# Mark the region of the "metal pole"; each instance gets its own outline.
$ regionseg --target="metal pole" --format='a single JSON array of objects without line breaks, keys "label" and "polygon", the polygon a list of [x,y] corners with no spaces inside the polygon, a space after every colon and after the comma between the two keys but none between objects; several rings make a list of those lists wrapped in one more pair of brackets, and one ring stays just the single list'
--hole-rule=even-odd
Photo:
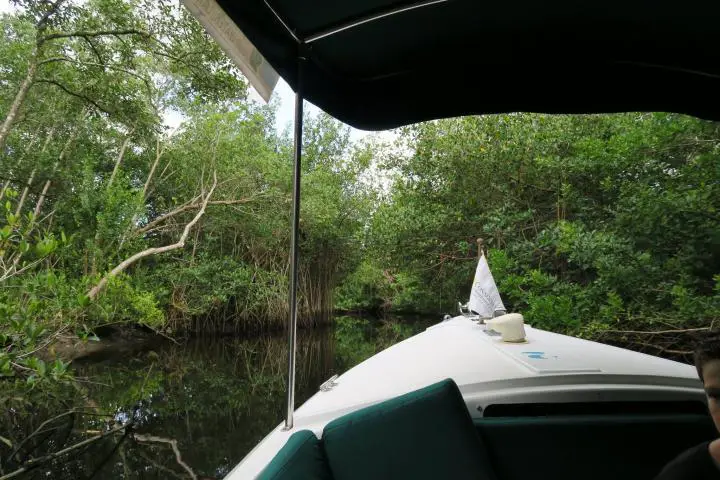
[{"label": "metal pole", "polygon": [[304,59],[299,58],[298,77],[295,100],[294,147],[293,194],[291,228],[289,295],[289,315],[287,327],[288,337],[288,364],[287,387],[287,406],[284,430],[289,430],[293,428],[294,421],[293,416],[294,412],[295,374],[297,330],[297,294],[299,251],[298,246],[301,191],[301,160],[303,121],[302,63]]}]

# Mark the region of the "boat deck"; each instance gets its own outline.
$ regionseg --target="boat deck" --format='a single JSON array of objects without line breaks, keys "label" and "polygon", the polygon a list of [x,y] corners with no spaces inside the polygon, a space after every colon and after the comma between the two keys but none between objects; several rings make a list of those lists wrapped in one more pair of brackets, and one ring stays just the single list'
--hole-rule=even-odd
[{"label": "boat deck", "polygon": [[319,434],[328,422],[346,413],[428,385],[450,377],[458,384],[472,416],[477,418],[488,405],[498,403],[620,401],[703,400],[704,395],[695,371],[692,366],[606,345],[535,329],[526,325],[527,341],[522,343],[507,343],[487,332],[485,326],[464,317],[456,317],[436,325],[377,354],[339,376],[329,390],[317,393],[295,411],[295,428],[288,432],[279,425],[226,477],[231,480],[254,478],[296,430],[309,429]]}]

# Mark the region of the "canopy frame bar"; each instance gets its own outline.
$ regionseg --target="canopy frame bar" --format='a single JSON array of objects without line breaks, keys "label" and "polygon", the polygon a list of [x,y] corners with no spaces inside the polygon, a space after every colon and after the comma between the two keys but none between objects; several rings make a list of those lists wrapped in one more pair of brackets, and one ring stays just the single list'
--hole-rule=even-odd
[{"label": "canopy frame bar", "polygon": [[303,43],[302,41],[289,26],[284,20],[271,5],[268,0],[263,0],[263,1],[267,7],[281,24],[288,33],[295,41],[299,45]]},{"label": "canopy frame bar", "polygon": [[451,1],[452,0],[423,0],[411,4],[400,6],[384,11],[363,16],[347,21],[340,22],[322,29],[303,38],[299,37],[298,35],[288,24],[269,2],[269,0],[262,0],[266,6],[298,45],[306,45],[331,36],[346,30],[354,28],[364,24],[409,11]]},{"label": "canopy frame bar", "polygon": [[383,12],[372,14],[349,21],[340,23],[326,28],[316,33],[307,36],[304,41],[307,45],[316,41],[359,26],[391,16],[417,9],[448,2],[451,0],[424,0],[409,5],[401,6]]}]

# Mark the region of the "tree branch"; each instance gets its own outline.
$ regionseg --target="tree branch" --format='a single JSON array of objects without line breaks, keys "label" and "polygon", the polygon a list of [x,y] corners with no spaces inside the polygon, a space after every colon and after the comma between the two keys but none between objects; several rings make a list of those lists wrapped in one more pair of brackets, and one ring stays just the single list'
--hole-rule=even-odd
[{"label": "tree branch", "polygon": [[147,196],[148,190],[156,169],[163,154],[165,149],[165,146],[161,144],[159,136],[156,140],[155,159],[152,165],[145,182],[143,187],[142,194],[143,203],[147,200]]},{"label": "tree branch", "polygon": [[131,426],[131,424],[117,427],[94,437],[85,440],[66,448],[45,456],[29,460],[24,466],[6,475],[1,476],[0,480],[8,480],[16,477],[42,464],[66,454],[72,451],[86,446],[97,441],[114,434]]},{"label": "tree branch", "polygon": [[[14,260],[11,267],[6,268],[2,268],[3,272],[0,272],[0,284],[6,281],[12,277],[19,275],[32,268],[44,261],[47,257],[42,257],[31,262],[19,269],[16,268],[19,262]],[[19,260],[22,255],[19,253],[15,260]]]},{"label": "tree branch", "polygon": [[[196,198],[185,204],[167,213],[160,216],[143,226],[135,230],[135,233],[139,235],[146,233],[154,229],[161,223],[168,219],[181,213],[199,208],[202,206],[202,202],[198,202],[200,197],[196,197]],[[247,197],[247,198],[231,200],[217,200],[208,202],[207,205],[235,205],[248,203],[255,199],[255,197]]]},{"label": "tree branch", "polygon": [[87,31],[79,31],[64,33],[59,33],[49,34],[39,38],[38,42],[41,44],[51,40],[68,38],[81,37],[86,39],[91,38],[95,38],[103,36],[135,35],[146,37],[151,36],[146,32],[135,29],[122,29],[120,30]]},{"label": "tree branch", "polygon": [[[161,471],[165,472],[181,480],[184,480],[186,477],[173,470],[158,463],[156,461],[146,454],[140,449],[138,449],[137,454],[142,457],[146,461],[151,464],[156,468]],[[128,474],[126,478],[131,478]]]},{"label": "tree branch", "polygon": [[81,66],[100,67],[121,72],[134,77],[142,81],[145,85],[147,90],[151,92],[152,88],[148,79],[140,75],[125,68],[112,64],[101,62],[86,62],[75,60],[65,57],[52,57],[39,62],[40,65],[57,62],[66,62]]},{"label": "tree branch", "polygon": [[90,290],[87,295],[91,300],[95,299],[108,283],[110,279],[116,276],[141,259],[145,257],[183,248],[186,240],[191,230],[204,214],[209,201],[217,185],[217,177],[215,172],[213,175],[213,183],[209,191],[205,197],[199,210],[193,219],[186,225],[180,238],[176,243],[160,247],[152,247],[137,253],[123,261],[102,278],[99,283]]},{"label": "tree branch", "polygon": [[177,440],[150,435],[134,434],[133,438],[138,441],[143,442],[168,443],[174,452],[177,463],[185,469],[190,477],[194,480],[197,480],[197,476],[194,472],[182,459],[181,453],[177,445]]},{"label": "tree branch", "polygon": [[90,98],[82,94],[73,91],[68,88],[62,84],[54,80],[46,79],[37,79],[34,83],[45,83],[53,85],[59,88],[68,94],[89,103],[99,110],[111,116],[114,112],[111,111],[103,107],[96,102]]},{"label": "tree branch", "polygon": [[48,425],[66,416],[71,415],[76,413],[76,409],[71,409],[71,410],[64,412],[45,421],[41,423],[39,427],[34,430],[30,435],[25,438],[17,445],[12,453],[7,457],[12,459],[19,453],[22,448],[30,439],[43,432],[43,428]]},{"label": "tree branch", "polygon": [[26,74],[17,91],[3,122],[0,125],[0,151],[4,151],[5,144],[10,131],[16,120],[29,90],[35,81],[37,72],[39,51],[36,46],[30,60]]},{"label": "tree branch", "polygon": [[37,22],[36,27],[38,31],[43,31],[46,27],[50,19],[60,8],[67,0],[57,0],[48,10]]},{"label": "tree branch", "polygon": [[129,144],[131,138],[135,131],[135,127],[133,127],[126,136],[123,141],[120,148],[113,170],[109,179],[107,187],[108,191],[112,186],[115,178],[119,170],[124,157],[125,152]]},{"label": "tree branch", "polygon": [[66,57],[51,57],[44,60],[38,62],[38,66],[43,65],[51,63],[65,61],[69,62],[73,62],[74,61]]},{"label": "tree branch", "polygon": [[652,344],[645,342],[629,342],[635,345],[641,345],[639,346],[649,347],[657,350],[661,353],[676,355],[692,355],[694,351],[690,350],[679,350],[667,348],[663,346]]},{"label": "tree branch", "polygon": [[90,37],[84,36],[82,36],[83,40],[89,45],[95,56],[100,63],[105,63],[105,61],[103,57],[99,51],[98,51],[97,47]]},{"label": "tree branch", "polygon": [[695,332],[706,331],[711,329],[711,327],[698,327],[700,328],[678,329],[669,330],[647,331],[619,330],[606,330],[599,333],[603,334],[607,333],[616,334],[625,334],[648,335],[671,334],[688,333]]},{"label": "tree branch", "polygon": [[200,205],[200,203],[196,203],[202,198],[199,195],[184,204],[166,213],[161,215],[147,224],[135,230],[135,234],[141,234],[145,233],[164,221],[180,213],[190,210],[192,210],[194,205]]}]

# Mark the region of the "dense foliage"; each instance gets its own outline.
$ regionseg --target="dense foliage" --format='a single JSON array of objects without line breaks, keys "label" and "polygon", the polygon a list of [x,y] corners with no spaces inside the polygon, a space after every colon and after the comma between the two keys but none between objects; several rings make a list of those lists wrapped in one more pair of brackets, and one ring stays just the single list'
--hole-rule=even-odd
[{"label": "dense foliage", "polygon": [[[36,379],[64,376],[67,364],[53,358],[53,343],[65,337],[94,340],[100,326],[135,323],[172,336],[179,332],[233,332],[282,327],[287,311],[287,283],[292,154],[290,137],[276,133],[273,104],[264,106],[247,99],[245,81],[201,25],[174,1],[136,0],[44,1],[15,1],[16,10],[0,17],[3,38],[0,44],[0,293],[0,375]],[[348,128],[326,116],[307,117],[303,190],[300,309],[303,326],[327,322],[335,285],[357,262],[362,228],[368,221],[370,190],[357,180],[368,167],[368,153],[351,145]],[[76,355],[72,347],[63,359]]]},{"label": "dense foliage", "polygon": [[388,201],[379,206],[369,231],[364,262],[343,287],[344,301],[360,305],[429,311],[455,311],[456,300],[467,300],[477,257],[476,238],[481,237],[489,247],[489,262],[507,307],[524,313],[531,324],[552,330],[593,335],[609,330],[706,328],[720,317],[720,125],[682,116],[663,114],[560,116],[515,114],[443,120],[409,127],[400,133],[405,153],[386,156],[384,166],[394,179]]}]

